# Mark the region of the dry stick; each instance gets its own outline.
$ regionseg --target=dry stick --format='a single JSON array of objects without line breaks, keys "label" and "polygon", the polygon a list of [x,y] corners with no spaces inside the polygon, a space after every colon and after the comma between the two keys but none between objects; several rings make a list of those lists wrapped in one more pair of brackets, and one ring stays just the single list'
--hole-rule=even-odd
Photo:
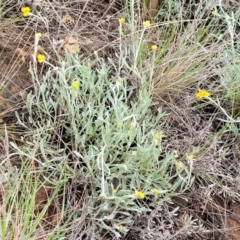
[{"label": "dry stick", "polygon": [[35,161],[35,157],[33,156],[35,156],[37,151],[39,148],[39,140],[38,143],[36,145],[32,154],[31,162],[31,166],[34,174],[34,178],[36,181],[37,178],[37,174]]},{"label": "dry stick", "polygon": [[7,167],[11,167],[11,164],[9,156],[9,142],[8,135],[7,131],[6,124],[4,124],[5,128],[5,138],[4,145],[7,157],[6,155],[6,163]]}]

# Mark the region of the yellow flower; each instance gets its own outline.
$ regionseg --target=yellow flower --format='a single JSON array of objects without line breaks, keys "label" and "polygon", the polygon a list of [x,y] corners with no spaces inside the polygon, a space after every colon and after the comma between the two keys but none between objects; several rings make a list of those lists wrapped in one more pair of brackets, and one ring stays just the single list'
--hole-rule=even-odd
[{"label": "yellow flower", "polygon": [[79,81],[74,80],[71,85],[73,89],[77,89],[79,85],[78,82]]},{"label": "yellow flower", "polygon": [[22,7],[21,8],[21,12],[23,16],[24,17],[25,17],[29,16],[31,9],[30,7],[26,6]]},{"label": "yellow flower", "polygon": [[119,231],[123,231],[123,228],[125,228],[121,225],[118,226]]},{"label": "yellow flower", "polygon": [[119,22],[120,24],[125,22],[125,18],[124,17],[120,17],[122,18],[119,18]]},{"label": "yellow flower", "polygon": [[151,48],[154,52],[157,48],[157,46],[156,45],[152,45]]},{"label": "yellow flower", "polygon": [[130,131],[132,130],[128,130],[127,133],[128,136],[130,136],[132,132]]},{"label": "yellow flower", "polygon": [[140,191],[137,191],[137,189],[134,193],[135,197],[136,197],[140,199],[144,199],[145,197],[144,193]]},{"label": "yellow flower", "polygon": [[176,164],[178,168],[182,168],[184,165],[182,161],[177,161]]},{"label": "yellow flower", "polygon": [[35,36],[36,38],[40,38],[42,35],[43,34],[39,32],[35,34]]},{"label": "yellow flower", "polygon": [[28,73],[32,73],[32,69],[30,67],[28,70]]},{"label": "yellow flower", "polygon": [[122,79],[120,78],[119,77],[116,81],[116,86],[119,87],[120,87],[122,83]]},{"label": "yellow flower", "polygon": [[98,54],[98,53],[95,49],[93,52],[96,57]]},{"label": "yellow flower", "polygon": [[217,14],[217,10],[214,10],[211,12],[212,16],[216,16]]},{"label": "yellow flower", "polygon": [[161,138],[160,134],[156,133],[154,136],[154,137],[156,140],[160,140]]},{"label": "yellow flower", "polygon": [[137,155],[137,151],[132,151],[132,155],[135,156]]},{"label": "yellow flower", "polygon": [[146,27],[150,27],[151,26],[151,22],[148,20],[144,21],[143,22],[143,26]]},{"label": "yellow flower", "polygon": [[106,196],[105,194],[101,194],[100,197],[101,200],[104,201],[105,201],[107,197]]},{"label": "yellow flower", "polygon": [[157,189],[154,189],[153,191],[155,195],[157,195],[161,192]]},{"label": "yellow flower", "polygon": [[192,160],[194,157],[194,155],[193,154],[189,154],[187,157],[188,160]]},{"label": "yellow flower", "polygon": [[112,192],[114,194],[118,193],[117,192],[117,189],[113,189]]},{"label": "yellow flower", "polygon": [[204,97],[209,97],[210,95],[210,93],[208,91],[204,90],[200,90],[196,93],[196,97],[199,99],[202,99]]},{"label": "yellow flower", "polygon": [[37,60],[39,63],[43,63],[44,62],[46,58],[45,55],[41,54],[38,54],[37,56]]},{"label": "yellow flower", "polygon": [[136,125],[136,123],[132,122],[130,125],[130,129],[135,129]]},{"label": "yellow flower", "polygon": [[118,128],[121,128],[123,124],[122,122],[118,122],[117,125]]}]

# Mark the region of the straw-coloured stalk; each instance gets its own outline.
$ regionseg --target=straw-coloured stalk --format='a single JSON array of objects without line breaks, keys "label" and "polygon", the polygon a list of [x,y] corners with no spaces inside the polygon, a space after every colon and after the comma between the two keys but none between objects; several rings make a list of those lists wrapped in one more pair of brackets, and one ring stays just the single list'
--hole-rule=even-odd
[{"label": "straw-coloured stalk", "polygon": [[157,13],[159,5],[160,4],[158,3],[162,1],[154,0],[142,0],[143,8],[142,7],[143,11],[143,16],[147,16],[151,18],[155,17],[155,16]]}]

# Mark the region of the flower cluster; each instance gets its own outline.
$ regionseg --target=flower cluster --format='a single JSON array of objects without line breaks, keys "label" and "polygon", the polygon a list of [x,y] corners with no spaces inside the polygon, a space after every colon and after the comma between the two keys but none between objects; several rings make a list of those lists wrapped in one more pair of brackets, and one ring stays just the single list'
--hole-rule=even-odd
[{"label": "flower cluster", "polygon": [[37,61],[40,63],[42,63],[46,60],[46,56],[42,54],[38,54],[37,57]]},{"label": "flower cluster", "polygon": [[161,139],[161,135],[158,133],[157,132],[154,136],[154,137],[156,140],[160,140]]},{"label": "flower cluster", "polygon": [[156,196],[157,195],[161,192],[157,189],[154,189],[153,192]]},{"label": "flower cluster", "polygon": [[194,155],[193,154],[189,154],[187,157],[188,160],[192,160],[194,157]]},{"label": "flower cluster", "polygon": [[42,35],[42,33],[41,32],[37,32],[35,35],[36,38],[40,38]]},{"label": "flower cluster", "polygon": [[123,228],[125,228],[121,225],[118,226],[119,231],[123,231]]},{"label": "flower cluster", "polygon": [[140,199],[144,199],[145,197],[144,193],[140,191],[135,190],[137,191],[134,192],[134,196]]},{"label": "flower cluster", "polygon": [[217,10],[214,10],[210,13],[212,13],[212,16],[216,16],[217,14]]},{"label": "flower cluster", "polygon": [[77,89],[79,85],[78,82],[79,81],[74,80],[71,85],[73,89]]},{"label": "flower cluster", "polygon": [[25,7],[21,7],[21,12],[23,16],[24,17],[30,16],[29,15],[31,11],[31,8],[28,6],[23,6]]},{"label": "flower cluster", "polygon": [[121,128],[123,124],[122,122],[118,122],[117,125],[118,128]]},{"label": "flower cluster", "polygon": [[176,165],[178,168],[182,168],[184,165],[182,161],[178,161],[177,160]]},{"label": "flower cluster", "polygon": [[152,51],[154,51],[158,48],[157,47],[156,45],[152,45],[151,47]]},{"label": "flower cluster", "polygon": [[125,18],[124,17],[120,17],[122,18],[119,18],[119,23],[121,24],[125,22]]},{"label": "flower cluster", "polygon": [[151,22],[148,20],[144,21],[143,22],[143,26],[146,27],[150,27],[151,26]]},{"label": "flower cluster", "polygon": [[210,93],[208,91],[204,90],[200,90],[196,93],[196,97],[199,99],[201,99],[205,97],[209,97],[210,95]]}]

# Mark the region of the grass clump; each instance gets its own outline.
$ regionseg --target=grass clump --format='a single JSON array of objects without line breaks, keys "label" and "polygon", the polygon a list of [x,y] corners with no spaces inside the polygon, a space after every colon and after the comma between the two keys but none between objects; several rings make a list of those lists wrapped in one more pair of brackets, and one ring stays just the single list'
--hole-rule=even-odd
[{"label": "grass clump", "polygon": [[[51,176],[46,166],[47,164],[42,162],[42,167],[35,162],[36,170],[33,166],[33,161],[40,161],[41,158],[33,146],[21,149],[12,143],[13,147],[15,148],[15,152],[7,156],[11,159],[18,157],[23,161],[20,167],[14,166],[7,166],[6,162],[1,165],[1,170],[0,174],[1,178],[1,187],[0,191],[1,201],[1,209],[0,216],[1,220],[0,227],[0,235],[1,239],[38,239],[37,236],[48,236],[48,239],[59,239],[60,236],[65,236],[64,227],[59,232],[58,226],[64,217],[64,204],[62,206],[58,212],[54,201],[62,190],[69,177],[66,170],[66,161],[64,161],[64,157],[58,157],[62,159],[58,164],[58,169],[53,169],[53,164],[51,164]],[[54,224],[50,220],[57,214],[59,215]],[[51,227],[51,232],[45,232],[44,229]],[[54,211],[50,212],[49,210],[50,206],[54,206]],[[63,227],[66,223],[62,223]],[[56,182],[56,176],[58,179]]]}]

